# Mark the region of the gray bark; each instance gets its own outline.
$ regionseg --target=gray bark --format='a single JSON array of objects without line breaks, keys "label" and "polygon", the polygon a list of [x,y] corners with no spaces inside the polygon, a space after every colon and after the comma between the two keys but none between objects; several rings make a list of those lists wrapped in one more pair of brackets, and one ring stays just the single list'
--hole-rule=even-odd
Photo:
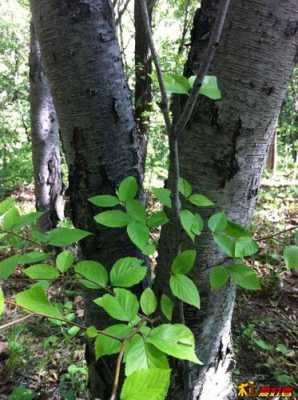
[{"label": "gray bark", "polygon": [[35,186],[36,206],[37,210],[44,212],[40,222],[42,230],[48,230],[56,226],[57,222],[63,218],[63,206],[62,185],[60,159],[59,138],[59,126],[57,117],[53,103],[48,81],[44,71],[39,43],[36,36],[33,24],[31,24],[31,34],[30,57],[29,61],[30,67],[30,89],[31,123],[32,152]]},{"label": "gray bark", "polygon": [[[244,225],[249,224],[255,205],[261,175],[287,85],[297,54],[298,4],[296,0],[232,0],[222,39],[213,62],[210,74],[215,74],[218,78],[222,94],[222,101],[215,102],[201,96],[191,119],[181,137],[179,144],[181,175],[192,183],[195,192],[204,194],[215,201],[218,208],[223,209],[231,219]],[[231,379],[231,372],[233,365],[231,341],[231,325],[235,296],[235,289],[231,283],[218,292],[210,291],[208,281],[208,269],[214,265],[220,265],[228,260],[218,249],[206,230],[196,244],[198,255],[197,265],[192,276],[200,287],[201,301],[201,310],[197,311],[189,307],[185,308],[185,318],[187,323],[195,333],[199,358],[205,363],[202,367],[190,365],[184,368],[184,381],[181,385],[179,377],[169,399],[183,398],[191,400],[230,399],[236,398]],[[191,48],[185,71],[186,76],[194,75],[204,54],[218,5],[218,0],[205,0],[195,15],[191,43]],[[190,248],[191,244],[182,233],[177,231],[173,225],[168,225],[162,230],[161,245],[161,254],[157,271],[157,285],[160,281],[160,291],[168,278],[170,261],[174,258],[178,239],[182,240],[182,248]],[[171,168],[168,185],[171,189],[173,172]],[[203,211],[202,216],[207,218],[211,212]]]},{"label": "gray bark", "polygon": [[[93,216],[101,210],[92,206],[87,200],[91,196],[104,193],[114,193],[117,184],[125,177],[131,175],[136,177],[141,186],[143,178],[142,163],[128,88],[124,76],[119,47],[116,39],[114,18],[112,6],[108,0],[31,0],[31,7],[43,53],[47,75],[50,82],[55,105],[59,118],[63,145],[69,169],[69,190],[73,222],[78,227],[93,230],[94,236],[82,242],[83,255],[87,258],[101,260],[108,268],[118,258],[135,254],[135,249],[125,234],[124,230],[106,229],[95,224]],[[112,375],[108,365],[95,362],[92,352],[88,352],[91,392],[101,399],[106,399],[111,395]],[[87,306],[87,323],[91,323],[103,328],[108,322],[101,310],[90,302]]]}]

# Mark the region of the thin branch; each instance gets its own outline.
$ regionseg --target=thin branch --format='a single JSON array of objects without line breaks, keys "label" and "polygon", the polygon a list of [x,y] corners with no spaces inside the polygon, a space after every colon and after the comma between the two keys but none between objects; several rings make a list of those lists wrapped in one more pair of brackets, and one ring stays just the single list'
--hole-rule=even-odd
[{"label": "thin branch", "polygon": [[119,385],[120,377],[121,365],[124,355],[125,347],[127,342],[125,341],[123,341],[121,345],[120,351],[118,356],[117,358],[115,374],[114,379],[112,394],[111,395],[110,400],[116,400],[117,393]]},{"label": "thin branch", "polygon": [[203,59],[201,63],[191,92],[187,100],[183,110],[175,126],[174,130],[175,136],[181,135],[185,128],[191,117],[199,95],[199,91],[202,85],[204,77],[206,76],[208,72],[221,38],[225,21],[228,11],[231,0],[222,0],[218,10],[217,16],[214,25],[206,51]]},{"label": "thin branch", "polygon": [[161,95],[161,109],[164,119],[166,127],[167,133],[170,137],[172,131],[172,127],[169,109],[169,104],[165,86],[163,76],[161,69],[157,52],[155,46],[151,29],[146,0],[135,0],[140,2],[140,7],[144,24],[145,29],[152,57],[155,67],[159,84]]},{"label": "thin branch", "polygon": [[117,27],[118,23],[119,24],[122,18],[122,17],[126,10],[130,2],[130,0],[126,0],[125,4],[124,5],[121,10],[118,11],[118,14],[115,22]]},{"label": "thin branch", "polygon": [[180,42],[178,49],[178,55],[180,55],[182,54],[185,42],[186,35],[188,30],[188,24],[189,26],[188,19],[190,4],[190,0],[185,0],[184,9],[184,18],[182,32]]},{"label": "thin branch", "polygon": [[9,322],[5,324],[0,326],[0,330],[4,330],[11,327],[15,325],[23,322],[37,315],[33,314],[30,314]]},{"label": "thin branch", "polygon": [[295,226],[290,228],[288,228],[286,229],[272,234],[267,236],[262,237],[255,239],[258,241],[262,241],[271,239],[277,236],[279,236],[285,233],[292,232],[290,231],[296,230],[298,229],[298,225]]}]

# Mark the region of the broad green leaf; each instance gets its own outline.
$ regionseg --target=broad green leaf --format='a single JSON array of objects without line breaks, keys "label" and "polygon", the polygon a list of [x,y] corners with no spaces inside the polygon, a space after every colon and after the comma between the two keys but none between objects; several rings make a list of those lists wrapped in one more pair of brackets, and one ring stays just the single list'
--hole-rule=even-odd
[{"label": "broad green leaf", "polygon": [[153,187],[152,192],[157,199],[158,199],[161,204],[169,208],[173,207],[172,206],[171,197],[171,192],[169,189],[163,188],[154,188]]},{"label": "broad green leaf", "polygon": [[203,228],[204,224],[202,219],[200,215],[196,214],[194,214],[190,211],[185,209],[180,212],[180,221],[183,228],[188,235],[193,241],[195,240],[195,236],[200,234]]},{"label": "broad green leaf", "polygon": [[172,264],[171,269],[172,273],[176,274],[177,273],[186,274],[191,271],[194,265],[196,257],[196,251],[194,250],[185,250],[176,256]]},{"label": "broad green leaf", "polygon": [[104,208],[107,207],[113,207],[120,204],[120,203],[117,197],[116,196],[108,195],[99,195],[97,196],[96,196],[89,198],[89,201],[96,206]]},{"label": "broad green leaf", "polygon": [[192,191],[192,187],[190,183],[185,179],[181,178],[179,178],[178,183],[178,187],[179,191],[183,196],[187,198],[191,195]]},{"label": "broad green leaf", "polygon": [[67,272],[69,269],[73,264],[75,260],[74,254],[70,251],[69,250],[65,250],[58,255],[56,259],[56,265],[59,271],[63,273]]},{"label": "broad green leaf", "polygon": [[228,220],[227,222],[227,226],[225,227],[224,232],[228,235],[235,238],[246,237],[250,237],[252,236],[250,232],[240,225]]},{"label": "broad green leaf", "polygon": [[4,313],[5,307],[5,302],[4,293],[1,287],[0,288],[0,316]]},{"label": "broad green leaf", "polygon": [[162,313],[163,313],[168,320],[171,321],[172,319],[174,307],[174,305],[172,301],[167,295],[163,294],[161,297],[161,305],[160,303]]},{"label": "broad green leaf", "polygon": [[255,271],[251,268],[243,264],[233,264],[235,265],[230,265],[226,267],[225,267],[231,277],[233,282],[241,287],[245,289],[254,290],[260,289],[260,284],[259,279]]},{"label": "broad green leaf", "polygon": [[147,245],[149,240],[150,234],[148,227],[143,223],[136,221],[129,223],[127,227],[127,233],[130,239],[139,249],[143,250],[146,245]]},{"label": "broad green leaf", "polygon": [[21,292],[16,295],[16,304],[21,307],[33,313],[36,313],[44,315],[56,319],[63,318],[57,306],[52,305],[49,301],[44,290],[38,285],[36,285],[31,287],[31,288]]},{"label": "broad green leaf", "polygon": [[236,240],[235,247],[235,257],[240,258],[253,255],[254,254],[258,251],[258,246],[256,242],[256,241],[249,237],[240,237],[240,238]]},{"label": "broad green leaf", "polygon": [[95,303],[100,306],[113,318],[117,320],[124,321],[132,321],[137,315],[139,308],[139,304],[137,298],[134,294],[129,291],[125,289],[118,289],[114,289],[115,296],[108,294],[94,300]]},{"label": "broad green leaf", "polygon": [[111,211],[107,211],[97,214],[94,218],[96,222],[104,226],[112,228],[119,228],[127,226],[131,220],[131,219],[128,215],[128,214],[120,210],[115,210]]},{"label": "broad green leaf", "polygon": [[43,213],[41,212],[33,212],[26,214],[19,217],[18,221],[14,226],[14,228],[18,228],[22,226],[28,225],[32,225],[36,224]]},{"label": "broad green leaf", "polygon": [[21,256],[15,255],[5,259],[0,262],[0,279],[7,279],[15,270],[19,262]]},{"label": "broad green leaf", "polygon": [[163,211],[157,211],[148,217],[146,223],[149,228],[154,228],[165,224],[169,222],[169,220],[165,212]]},{"label": "broad green leaf", "polygon": [[172,74],[165,74],[164,77],[164,81],[165,87],[167,92],[171,94],[188,94],[191,88],[191,86],[187,78],[182,75]]},{"label": "broad green leaf", "polygon": [[111,282],[112,286],[126,287],[130,287],[137,284],[143,280],[147,273],[147,268],[142,265],[144,261],[137,258],[130,257],[126,257],[120,259],[116,261],[111,270],[110,275]]},{"label": "broad green leaf", "polygon": [[227,271],[224,266],[214,266],[216,267],[212,267],[209,271],[209,277],[210,285],[212,289],[218,289],[225,285],[228,280],[229,276],[228,272]]},{"label": "broad green leaf", "polygon": [[214,203],[205,196],[201,194],[194,194],[189,197],[189,201],[193,204],[199,207],[210,207],[214,206]]},{"label": "broad green leaf", "polygon": [[53,246],[61,247],[68,246],[85,238],[91,235],[91,233],[80,229],[61,228],[57,228],[50,231],[49,231],[47,235],[49,244]]},{"label": "broad green leaf", "polygon": [[94,338],[98,336],[98,330],[95,328],[97,327],[91,326],[86,329],[86,333],[87,337],[92,338]]},{"label": "broad green leaf", "polygon": [[235,256],[235,243],[233,239],[222,233],[218,232],[219,233],[214,233],[213,236],[214,240],[217,244],[228,256],[233,257]]},{"label": "broad green leaf", "polygon": [[146,341],[152,344],[156,347],[162,352],[179,359],[187,360],[196,363],[200,363],[195,353],[195,340],[193,334],[189,328],[182,324],[163,324],[153,329],[146,339]]},{"label": "broad green leaf", "polygon": [[90,285],[86,287],[97,289],[101,287],[106,287],[108,283],[108,274],[105,268],[101,263],[94,261],[89,260],[85,260],[78,263],[73,267],[75,271],[78,275],[86,280]]},{"label": "broad green leaf", "polygon": [[19,264],[31,264],[46,260],[50,255],[49,253],[45,253],[41,251],[31,251],[33,252],[26,253],[20,256],[19,257]]},{"label": "broad green leaf", "polygon": [[284,248],[283,255],[286,265],[288,268],[292,268],[294,269],[298,268],[298,246],[294,245],[290,245],[292,246],[287,246]]},{"label": "broad green leaf", "polygon": [[146,288],[143,292],[141,296],[140,301],[141,308],[145,315],[149,316],[155,312],[157,307],[157,300],[155,294],[151,288]]},{"label": "broad green leaf", "polygon": [[172,292],[174,296],[186,303],[191,305],[199,309],[200,307],[200,299],[198,290],[195,284],[190,278],[185,275],[181,274],[176,274],[171,276],[170,281],[170,287]]},{"label": "broad green leaf", "polygon": [[7,211],[15,206],[15,200],[13,198],[9,197],[4,200],[0,202],[0,216],[1,216],[7,212]]},{"label": "broad green leaf", "polygon": [[224,213],[220,212],[211,216],[208,221],[208,226],[211,231],[215,233],[216,232],[220,232],[224,231],[227,226],[228,222],[228,221]]},{"label": "broad green leaf", "polygon": [[52,266],[45,264],[37,264],[25,269],[24,272],[29,278],[36,280],[50,280],[57,279],[60,275],[58,270]]},{"label": "broad green leaf", "polygon": [[142,336],[138,334],[132,338],[127,347],[125,353],[125,373],[127,377],[136,371],[143,369],[155,368],[168,369],[169,367],[167,357],[155,347],[151,344],[145,342]]},{"label": "broad green leaf", "polygon": [[215,76],[210,75],[206,75],[203,80],[202,85],[199,92],[200,94],[205,96],[213,100],[217,100],[221,99],[221,93],[218,87],[217,77]]},{"label": "broad green leaf", "polygon": [[122,181],[119,186],[118,192],[118,196],[121,201],[124,202],[128,200],[133,199],[135,198],[138,190],[138,186],[135,177],[129,176]]},{"label": "broad green leaf", "polygon": [[148,369],[136,371],[126,378],[121,391],[120,400],[165,400],[166,398],[170,383],[170,379],[171,369],[163,369],[151,368]]},{"label": "broad green leaf", "polygon": [[11,208],[5,213],[5,214],[3,218],[3,229],[8,231],[13,229],[15,225],[17,225],[20,219],[20,213],[17,207],[15,206]]},{"label": "broad green leaf", "polygon": [[135,220],[144,223],[146,218],[146,213],[144,205],[139,201],[134,199],[133,199],[126,201],[125,205],[128,215]]},{"label": "broad green leaf", "polygon": [[[119,352],[121,345],[121,341],[97,333],[97,336],[95,342],[95,350],[96,360],[103,356],[115,354]],[[122,324],[117,324],[109,327],[103,330],[103,332],[118,338],[122,339],[126,337],[131,333],[131,329],[128,325]]]},{"label": "broad green leaf", "polygon": [[204,227],[204,222],[202,218],[199,214],[194,214],[194,216],[193,223],[191,228],[193,233],[196,235],[200,235]]}]

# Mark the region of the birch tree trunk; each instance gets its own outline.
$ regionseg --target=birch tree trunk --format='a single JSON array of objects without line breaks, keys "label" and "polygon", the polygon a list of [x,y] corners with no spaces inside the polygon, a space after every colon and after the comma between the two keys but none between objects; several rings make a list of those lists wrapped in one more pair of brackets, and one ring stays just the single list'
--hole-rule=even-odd
[{"label": "birch tree trunk", "polygon": [[[222,93],[222,100],[217,102],[201,97],[191,119],[182,135],[179,143],[181,175],[192,183],[195,192],[204,194],[215,201],[219,209],[223,209],[232,220],[245,225],[249,224],[255,206],[261,175],[289,78],[297,57],[298,5],[297,0],[232,0],[222,40],[218,48],[210,73],[217,76]],[[236,399],[231,380],[233,363],[231,340],[231,323],[235,298],[235,289],[231,283],[225,288],[219,291],[210,291],[208,281],[208,269],[212,266],[221,264],[228,260],[219,250],[207,231],[199,239],[197,244],[198,258],[193,276],[200,288],[201,300],[201,311],[188,307],[184,310],[187,324],[196,334],[198,356],[205,364],[200,367],[189,365],[184,369],[184,383],[178,373],[175,391],[170,394],[169,399],[206,400],[214,399],[221,400]],[[191,40],[191,49],[185,69],[185,76],[195,75],[204,53],[215,17],[219,0],[203,0],[195,16]],[[157,281],[162,285],[168,278],[170,262],[175,255],[177,237],[182,237],[183,249],[192,246],[181,232],[177,232],[174,226],[168,225],[163,228],[161,240],[161,255],[157,271]],[[170,169],[168,185],[171,189],[173,175]],[[209,212],[202,212],[203,217],[208,217]]]},{"label": "birch tree trunk", "polygon": [[[114,16],[112,6],[108,0],[86,0],[82,1],[64,0],[32,0],[31,5],[34,22],[36,26],[43,54],[46,71],[51,87],[55,105],[59,118],[63,145],[69,169],[69,189],[73,221],[75,226],[92,230],[94,235],[82,243],[82,251],[85,258],[99,260],[109,268],[115,260],[125,256],[135,254],[135,250],[122,229],[116,230],[106,229],[94,223],[93,216],[101,211],[88,202],[89,197],[104,193],[114,194],[116,186],[124,177],[131,175],[136,177],[141,186],[143,178],[142,163],[128,88],[124,75],[118,42],[116,38]],[[100,360],[96,364],[93,353],[88,350],[87,359],[89,366],[90,387],[94,397],[105,399],[110,397],[113,377],[109,366]],[[87,305],[87,322],[102,328],[108,323],[105,315],[90,301]]]},{"label": "birch tree trunk", "polygon": [[41,229],[48,230],[56,226],[59,219],[63,219],[63,206],[62,185],[60,159],[59,138],[59,126],[57,117],[53,103],[50,89],[48,81],[44,71],[39,43],[36,36],[33,24],[31,24],[31,34],[30,57],[29,61],[30,67],[30,94],[31,116],[31,127],[32,149],[33,164],[35,184],[36,208],[44,213],[40,221]]}]

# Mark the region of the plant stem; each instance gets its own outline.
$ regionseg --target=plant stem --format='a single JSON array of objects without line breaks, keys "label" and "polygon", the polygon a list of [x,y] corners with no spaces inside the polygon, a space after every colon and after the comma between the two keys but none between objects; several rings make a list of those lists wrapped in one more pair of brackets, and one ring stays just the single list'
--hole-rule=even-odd
[{"label": "plant stem", "polygon": [[111,395],[110,400],[116,400],[116,397],[119,385],[120,377],[121,365],[124,355],[125,347],[127,342],[125,341],[123,341],[121,345],[120,351],[118,356],[117,358],[115,374],[114,379],[112,394]]},{"label": "plant stem", "polygon": [[5,324],[0,326],[0,330],[3,330],[15,325],[23,322],[29,319],[30,318],[35,316],[35,314],[30,314],[17,319],[13,321],[11,321]]},{"label": "plant stem", "polygon": [[272,234],[267,236],[262,237],[255,239],[258,241],[262,241],[270,239],[283,234],[286,233],[290,232],[294,230],[296,230],[298,229],[298,225],[295,226],[290,228],[288,228],[286,229]]}]

